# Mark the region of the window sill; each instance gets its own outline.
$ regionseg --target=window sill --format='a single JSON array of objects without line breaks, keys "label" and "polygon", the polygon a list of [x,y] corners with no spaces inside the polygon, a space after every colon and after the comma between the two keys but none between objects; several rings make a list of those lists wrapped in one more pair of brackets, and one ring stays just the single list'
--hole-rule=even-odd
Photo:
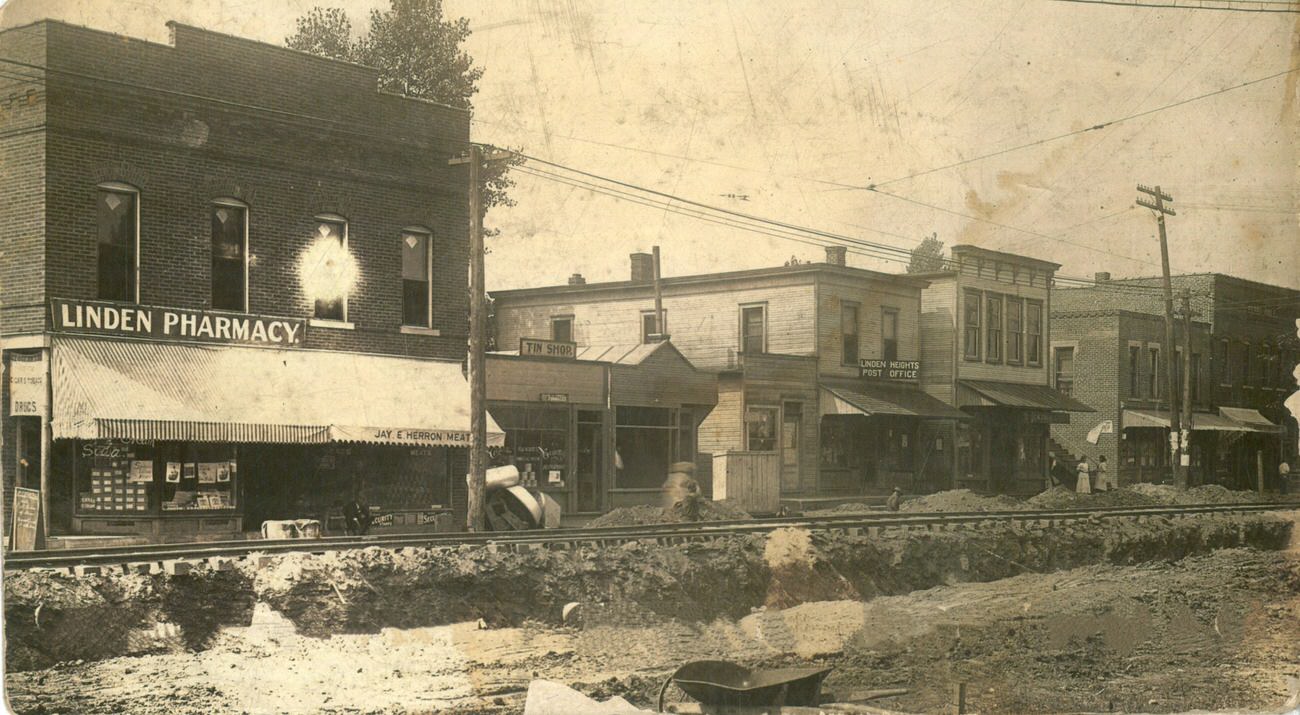
[{"label": "window sill", "polygon": [[344,330],[355,330],[355,324],[351,322],[326,319],[311,318],[309,321],[309,326],[314,327],[335,329]]},{"label": "window sill", "polygon": [[412,335],[437,336],[441,335],[440,330],[426,327],[416,326],[410,326],[404,325],[400,327],[400,333]]}]

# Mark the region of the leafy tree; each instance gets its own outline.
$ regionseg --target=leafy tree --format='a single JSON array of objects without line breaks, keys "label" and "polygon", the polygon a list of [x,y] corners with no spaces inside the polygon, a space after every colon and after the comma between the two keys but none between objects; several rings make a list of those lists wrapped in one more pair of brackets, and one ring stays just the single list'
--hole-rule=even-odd
[{"label": "leafy tree", "polygon": [[[318,55],[357,63],[378,69],[380,86],[386,90],[466,109],[472,109],[471,99],[484,70],[476,65],[461,45],[471,32],[467,18],[444,19],[442,0],[392,0],[389,10],[371,10],[369,33],[354,37],[351,20],[342,9],[317,7],[297,19],[295,33],[285,39],[288,47]],[[486,163],[482,170],[484,208],[515,205],[508,194],[514,183],[508,173],[510,167],[523,163],[516,153],[507,158]],[[497,230],[487,230],[487,235],[496,235]]]},{"label": "leafy tree", "polygon": [[909,263],[907,267],[907,273],[920,273],[943,270],[945,268],[944,243],[937,239],[937,233],[933,233],[924,239],[911,251]]}]

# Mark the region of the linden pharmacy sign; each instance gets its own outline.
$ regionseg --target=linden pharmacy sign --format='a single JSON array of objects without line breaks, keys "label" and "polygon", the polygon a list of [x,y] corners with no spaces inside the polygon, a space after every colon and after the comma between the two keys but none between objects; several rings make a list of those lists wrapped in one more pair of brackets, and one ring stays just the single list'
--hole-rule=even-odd
[{"label": "linden pharmacy sign", "polygon": [[291,318],[275,318],[255,315],[100,302],[52,299],[53,326],[55,331],[190,342],[233,343],[284,347],[303,345],[306,320]]}]

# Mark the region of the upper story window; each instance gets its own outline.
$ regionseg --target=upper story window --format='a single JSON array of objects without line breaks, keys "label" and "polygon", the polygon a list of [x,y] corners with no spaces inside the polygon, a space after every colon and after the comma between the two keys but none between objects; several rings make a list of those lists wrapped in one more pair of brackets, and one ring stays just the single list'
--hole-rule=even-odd
[{"label": "upper story window", "polygon": [[[327,267],[322,267],[320,273],[325,276],[320,287],[327,297],[316,296],[314,306],[314,318],[324,320],[346,322],[348,318],[348,298],[346,286],[340,286],[330,279],[333,272]],[[345,260],[348,244],[348,224],[344,218],[332,215],[316,216],[317,221],[315,235],[328,250],[322,251],[321,260],[325,261],[336,260],[341,261]]]},{"label": "upper story window", "polygon": [[558,342],[573,342],[573,316],[556,316],[551,318],[551,339]]},{"label": "upper story window", "polygon": [[756,306],[742,306],[740,314],[741,330],[740,350],[744,353],[762,353],[766,351],[766,306],[758,305]]},{"label": "upper story window", "polygon": [[1042,364],[1042,347],[1044,330],[1043,319],[1043,305],[1040,301],[1027,300],[1025,304],[1026,312],[1026,339],[1025,343],[1026,363],[1031,366],[1038,366]]},{"label": "upper story window", "polygon": [[401,235],[402,276],[403,298],[403,325],[413,327],[432,328],[432,281],[433,245],[431,233],[425,229],[416,227],[404,229]]},{"label": "upper story window", "polygon": [[1006,302],[1006,359],[1009,364],[1021,364],[1023,360],[1024,327],[1023,312],[1023,301],[1018,298],[1007,297]]},{"label": "upper story window", "polygon": [[882,308],[882,359],[889,361],[898,360],[898,310],[890,308]]},{"label": "upper story window", "polygon": [[986,359],[990,362],[1001,362],[1002,358],[1003,325],[1002,318],[1003,301],[1000,295],[988,295],[987,300],[986,321],[987,325],[986,332],[987,336]]},{"label": "upper story window", "polygon": [[211,291],[211,304],[214,309],[247,312],[248,274],[248,212],[247,205],[235,199],[218,199],[211,205],[211,252],[212,256]]},{"label": "upper story window", "polygon": [[1191,353],[1190,374],[1191,385],[1190,386],[1191,398],[1193,402],[1200,402],[1201,366],[1201,354],[1197,353]]},{"label": "upper story window", "polygon": [[1137,345],[1129,345],[1128,365],[1129,377],[1129,396],[1136,398],[1141,397],[1141,347]]},{"label": "upper story window", "polygon": [[1075,373],[1074,356],[1074,347],[1057,347],[1055,351],[1055,385],[1057,390],[1069,396],[1072,392]]},{"label": "upper story window", "polygon": [[1252,373],[1252,345],[1248,342],[1242,346],[1241,355],[1241,365],[1239,373],[1241,377],[1241,383],[1243,387],[1251,387]]},{"label": "upper story window", "polygon": [[1160,365],[1160,347],[1149,347],[1148,352],[1148,394],[1152,399],[1157,399],[1161,396],[1160,379],[1161,374]]},{"label": "upper story window", "polygon": [[857,365],[859,360],[859,348],[860,344],[859,335],[859,304],[844,302],[841,307],[842,365]]},{"label": "upper story window", "polygon": [[971,360],[978,360],[980,356],[981,329],[981,293],[971,291],[965,293],[963,303],[964,327],[964,338],[963,345],[965,358]]},{"label": "upper story window", "polygon": [[98,298],[107,300],[139,302],[139,235],[138,190],[126,184],[111,182],[97,186],[97,217],[98,231],[97,248]]},{"label": "upper story window", "polygon": [[667,333],[667,310],[663,311],[663,319],[664,325],[661,330],[657,324],[656,312],[651,310],[641,312],[641,343],[652,343],[652,336],[663,334]]}]

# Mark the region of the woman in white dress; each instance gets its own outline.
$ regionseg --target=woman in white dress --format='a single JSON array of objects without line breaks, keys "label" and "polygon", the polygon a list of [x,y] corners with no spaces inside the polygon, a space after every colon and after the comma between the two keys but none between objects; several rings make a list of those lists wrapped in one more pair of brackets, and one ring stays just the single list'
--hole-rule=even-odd
[{"label": "woman in white dress", "polygon": [[1091,493],[1090,474],[1089,476],[1090,468],[1086,457],[1079,461],[1077,468],[1077,482],[1076,491],[1079,493]]}]

